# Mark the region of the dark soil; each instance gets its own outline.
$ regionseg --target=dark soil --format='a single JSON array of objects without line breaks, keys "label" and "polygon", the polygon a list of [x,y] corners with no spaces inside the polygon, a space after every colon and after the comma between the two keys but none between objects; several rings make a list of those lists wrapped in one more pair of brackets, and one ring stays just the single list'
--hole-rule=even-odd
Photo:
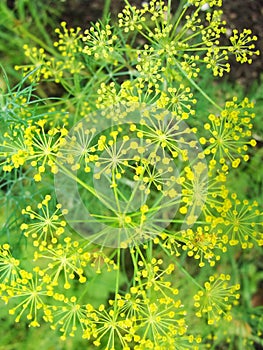
[{"label": "dark soil", "polygon": [[230,29],[237,28],[238,30],[242,30],[249,27],[258,38],[258,40],[256,44],[257,48],[261,51],[261,55],[253,58],[253,65],[245,64],[241,65],[233,62],[232,70],[230,76],[231,79],[235,80],[239,80],[245,85],[250,85],[252,81],[259,78],[263,71],[263,61],[262,57],[263,51],[263,0],[225,0],[223,8],[224,12],[224,15]]}]

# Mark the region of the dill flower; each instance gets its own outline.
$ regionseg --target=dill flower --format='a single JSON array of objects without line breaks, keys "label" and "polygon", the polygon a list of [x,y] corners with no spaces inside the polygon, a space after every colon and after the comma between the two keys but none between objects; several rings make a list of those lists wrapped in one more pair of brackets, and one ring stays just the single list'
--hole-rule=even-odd
[{"label": "dill flower", "polygon": [[194,97],[193,99],[193,93],[192,93],[190,88],[186,87],[182,84],[181,84],[177,87],[169,87],[167,88],[167,92],[162,91],[159,99],[158,99],[156,103],[157,107],[163,108],[167,108],[169,110],[173,112],[177,115],[184,115],[182,114],[187,113],[190,115],[194,115],[195,113],[193,106],[197,101]]},{"label": "dill flower", "polygon": [[45,124],[48,122],[44,119],[36,122],[36,124],[29,127],[25,130],[24,142],[30,150],[30,156],[27,158],[32,162],[30,164],[34,167],[36,167],[38,171],[36,175],[34,175],[34,180],[37,182],[41,181],[42,177],[42,173],[46,172],[46,166],[50,166],[49,167],[52,173],[56,173],[58,170],[55,160],[59,149],[64,143],[67,132],[66,128],[50,128],[46,134],[45,128]]},{"label": "dill flower", "polygon": [[229,58],[228,59],[228,54],[227,50],[221,50],[217,47],[210,47],[212,48],[207,51],[205,58],[204,56],[204,62],[208,63],[207,64],[206,66],[208,69],[212,69],[214,76],[218,76],[222,77],[224,73],[229,73],[230,71],[230,64],[227,62]]},{"label": "dill flower", "polygon": [[96,22],[94,25],[84,31],[84,35],[82,39],[85,44],[83,51],[83,53],[93,57],[97,61],[103,63],[110,63],[116,65],[119,60],[122,61],[122,56],[118,53],[118,49],[120,48],[117,35],[114,33],[114,29],[108,24],[104,24],[100,22]]},{"label": "dill flower", "polygon": [[246,98],[238,104],[236,96],[232,101],[226,102],[225,108],[219,116],[212,114],[208,116],[210,123],[205,123],[204,128],[209,131],[210,135],[209,140],[203,137],[199,140],[201,144],[209,144],[204,151],[205,154],[211,154],[214,160],[218,160],[222,164],[228,166],[229,162],[235,169],[240,165],[241,160],[246,161],[249,159],[248,150],[248,145],[255,146],[255,140],[251,139],[251,135],[252,121],[255,116],[255,114],[250,111],[253,107],[253,103],[250,103],[247,98]]},{"label": "dill flower", "polygon": [[160,265],[163,264],[162,258],[158,260],[154,257],[149,263],[145,264],[141,261],[138,262],[138,265],[143,268],[138,271],[135,280],[140,281],[140,286],[142,286],[145,290],[150,289],[154,290],[156,292],[164,298],[168,297],[170,295],[178,295],[178,289],[173,287],[171,282],[165,280],[165,276],[169,276],[174,271],[175,267],[172,263],[167,268],[161,269]]},{"label": "dill flower", "polygon": [[[85,305],[81,305],[77,303],[77,297],[73,295],[69,298],[59,293],[54,293],[53,298],[57,303],[51,306],[46,312],[46,317],[44,316],[47,320],[50,319],[50,326],[52,330],[58,329],[63,334],[59,337],[63,340],[66,340],[67,336],[74,337],[77,330],[80,328],[84,334],[87,334],[89,330],[88,324],[87,309]],[[50,313],[52,315],[51,320],[49,315]]]},{"label": "dill flower", "polygon": [[97,309],[94,309],[94,312],[91,312],[91,318],[94,324],[93,337],[96,339],[92,342],[96,347],[100,347],[102,340],[105,342],[105,349],[113,349],[120,345],[124,349],[130,349],[129,344],[132,339],[132,334],[133,322],[131,319],[125,318],[123,314],[121,316],[120,313],[119,308],[115,309],[111,308],[107,310],[105,305],[101,304]]},{"label": "dill flower", "polygon": [[43,48],[39,48],[35,47],[31,48],[26,43],[23,47],[25,55],[31,62],[31,64],[30,64],[15,66],[15,69],[18,70],[22,69],[24,74],[24,76],[28,76],[29,81],[33,82],[35,81],[39,81],[41,77],[41,71],[44,72],[42,67],[45,63],[47,56],[47,54]]},{"label": "dill flower", "polygon": [[[261,214],[257,202],[241,201],[227,190],[227,174],[230,167],[237,168],[240,162],[249,160],[249,147],[257,144],[252,138],[253,104],[246,99],[240,102],[235,98],[225,104],[219,115],[210,114],[204,128],[204,137],[196,138],[198,130],[191,126],[197,101],[193,90],[202,91],[196,81],[203,68],[210,69],[215,77],[230,72],[229,60],[231,55],[240,63],[251,62],[252,56],[258,53],[254,43],[257,38],[246,28],[240,35],[235,29],[230,37],[230,45],[222,46],[222,38],[226,33],[226,23],[222,19],[221,0],[191,0],[179,5],[181,12],[172,16],[171,1],[151,0],[139,9],[127,3],[115,24],[98,22],[82,32],[81,28],[68,28],[65,21],[55,31],[58,37],[51,48],[23,47],[30,64],[19,67],[31,82],[50,81],[60,84],[61,98],[55,102],[50,99],[46,105],[31,103],[31,86],[27,98],[21,93],[4,95],[3,112],[7,125],[1,135],[0,163],[6,173],[21,167],[21,173],[31,174],[29,165],[37,170],[33,180],[40,182],[44,173],[55,174],[55,187],[59,204],[53,204],[49,194],[34,208],[29,205],[21,212],[26,218],[20,228],[33,246],[33,256],[21,261],[13,257],[9,244],[0,245],[0,297],[6,303],[13,302],[10,313],[16,315],[17,323],[24,315],[33,327],[40,326],[40,318],[50,324],[52,330],[59,331],[63,340],[80,334],[97,348],[116,349],[196,350],[208,346],[196,332],[190,334],[186,331],[196,322],[186,317],[188,306],[183,304],[180,289],[188,295],[191,287],[184,284],[184,275],[201,288],[194,296],[196,315],[205,319],[209,325],[220,327],[220,322],[232,320],[231,310],[239,298],[239,284],[231,285],[229,274],[213,275],[201,286],[180,263],[188,264],[188,257],[193,257],[203,269],[200,278],[218,262],[229,246],[240,243],[243,249],[263,244]],[[83,303],[83,298],[90,293],[97,273],[113,271],[116,279],[108,284],[101,274],[105,289],[99,306]],[[83,235],[83,241],[72,237],[79,233]],[[23,264],[33,264],[34,268],[21,268]],[[208,340],[218,335],[210,333]],[[201,332],[206,337],[207,328]],[[69,232],[68,225],[75,231]]]},{"label": "dill flower", "polygon": [[244,63],[248,62],[247,63],[251,64],[252,62],[251,56],[255,54],[259,56],[259,50],[253,50],[255,49],[255,45],[253,42],[257,40],[257,38],[255,35],[251,36],[252,32],[250,29],[244,29],[242,33],[239,34],[237,29],[233,29],[233,34],[230,38],[230,41],[232,45],[229,49],[230,52],[233,52],[236,58],[237,62]]},{"label": "dill flower", "polygon": [[46,170],[46,166],[48,166],[52,173],[57,173],[56,156],[59,149],[63,144],[68,131],[63,127],[51,127],[47,132],[45,128],[48,124],[47,119],[37,120],[34,124],[30,119],[27,125],[16,124],[18,125],[11,124],[9,131],[4,132],[0,156],[4,158],[2,163],[4,171],[10,172],[14,168],[18,168],[30,161],[31,166],[37,168],[38,172],[34,176],[34,180],[37,182],[41,181],[42,175]]},{"label": "dill flower", "polygon": [[71,237],[66,237],[63,244],[59,242],[54,248],[52,245],[44,246],[40,246],[39,252],[35,250],[34,259],[36,261],[40,259],[44,262],[47,258],[47,267],[43,270],[45,273],[44,280],[52,286],[58,286],[60,276],[63,276],[64,280],[64,288],[68,290],[71,286],[70,281],[74,280],[77,275],[80,283],[85,283],[86,279],[84,269],[90,259],[90,255],[85,253],[81,247],[79,247],[79,242],[75,241],[71,241]]},{"label": "dill flower", "polygon": [[115,83],[116,82],[110,82],[109,84],[101,83],[99,88],[97,91],[96,107],[99,108],[107,108],[113,106],[111,105],[116,105],[120,104],[124,101],[123,100],[122,96],[118,93],[118,88]]},{"label": "dill flower", "polygon": [[57,48],[57,51],[50,47],[48,51],[41,47],[39,48],[35,47],[31,48],[27,45],[23,45],[25,55],[32,63],[25,65],[18,65],[14,68],[17,70],[21,69],[31,82],[38,81],[42,78],[47,79],[53,78],[56,83],[60,83],[64,76],[69,73],[72,74],[81,72],[85,67],[83,63],[77,57],[82,51],[82,38],[83,36],[80,32],[81,28],[72,28],[68,29],[65,21],[61,23],[62,30],[56,27],[55,32],[58,36],[58,40],[54,42],[54,47]]},{"label": "dill flower", "polygon": [[166,71],[162,61],[157,53],[152,46],[145,44],[143,49],[136,50],[137,61],[136,68],[137,72],[134,72],[134,75],[139,77],[143,81],[154,84],[154,85],[160,83],[164,82],[163,72]]},{"label": "dill flower", "polygon": [[58,36],[59,40],[54,42],[54,46],[58,48],[58,49],[62,55],[62,56],[71,57],[82,51],[82,49],[80,44],[83,36],[81,33],[81,28],[79,27],[75,28],[77,29],[72,28],[68,29],[67,27],[67,23],[63,21],[61,24],[62,32],[60,28],[55,28],[55,32]]},{"label": "dill flower", "polygon": [[96,128],[87,128],[85,122],[80,121],[72,130],[68,136],[64,139],[63,145],[61,145],[57,154],[57,162],[58,166],[65,165],[69,166],[73,171],[78,170],[84,163],[84,171],[88,173],[88,172],[92,171],[88,165],[91,160],[97,160],[98,157],[95,154],[96,148],[93,140],[96,133]]},{"label": "dill flower", "polygon": [[4,283],[11,284],[15,281],[18,276],[19,272],[19,268],[20,262],[19,260],[14,258],[12,255],[10,251],[10,245],[5,243],[5,244],[1,245],[0,248],[0,279],[1,283]]},{"label": "dill flower", "polygon": [[146,20],[144,15],[146,11],[146,10],[142,9],[140,10],[138,9],[134,6],[126,5],[122,12],[118,14],[118,25],[120,28],[124,28],[124,32],[128,33],[129,31],[142,30],[143,26],[142,23]]},{"label": "dill flower", "polygon": [[257,201],[253,201],[251,204],[247,199],[242,201],[238,199],[237,194],[233,193],[231,196],[231,202],[233,202],[232,206],[227,212],[223,214],[224,219],[222,227],[225,233],[229,238],[229,244],[234,245],[241,244],[242,249],[251,248],[255,245],[263,246],[262,221],[262,217],[263,213],[259,210]]},{"label": "dill flower", "polygon": [[[45,68],[48,74],[55,77],[55,82],[60,82],[63,75],[66,75],[69,71],[71,75],[72,74],[81,73],[85,66],[78,58],[80,53],[83,51],[82,42],[83,35],[80,27],[67,29],[67,24],[64,20],[61,24],[62,31],[60,28],[56,28],[55,32],[58,36],[58,40],[53,43],[54,47],[58,49],[59,53],[62,57],[62,59],[57,58],[54,61],[52,57],[51,60],[47,60],[45,64]],[[49,69],[52,67],[54,69]]]},{"label": "dill flower", "polygon": [[30,223],[25,223],[21,224],[20,229],[24,231],[24,235],[27,237],[31,236],[33,238],[33,242],[34,246],[44,245],[44,246],[50,243],[54,244],[57,243],[57,237],[64,233],[66,222],[63,218],[63,216],[68,213],[68,209],[61,209],[62,206],[58,203],[53,211],[50,207],[50,202],[52,198],[50,195],[46,195],[43,201],[37,205],[38,212],[35,211],[29,206],[22,210],[22,214],[30,217]]},{"label": "dill flower", "polygon": [[22,315],[26,314],[26,318],[30,321],[29,326],[36,327],[40,326],[39,320],[42,315],[42,311],[46,308],[46,300],[50,295],[50,289],[44,282],[42,278],[43,274],[39,267],[35,267],[32,273],[21,269],[18,276],[15,281],[12,285],[8,287],[6,291],[8,295],[7,300],[13,299],[19,303],[17,305],[9,310],[9,314],[16,315],[15,321],[19,322],[22,316]]},{"label": "dill flower", "polygon": [[148,348],[168,346],[176,342],[177,336],[182,336],[186,333],[185,314],[186,314],[182,307],[181,303],[172,299],[173,298],[167,299],[158,298],[153,301],[145,302],[145,307],[140,310],[140,314],[135,329],[139,345],[137,348]]},{"label": "dill flower", "polygon": [[1,143],[0,157],[2,158],[0,162],[5,172],[11,172],[13,168],[18,168],[23,165],[24,165],[29,155],[29,150],[27,146],[24,142],[24,132],[25,128],[24,125],[16,125],[16,126],[12,124],[10,127],[10,130],[5,132],[2,138]]},{"label": "dill flower", "polygon": [[199,317],[207,317],[208,324],[212,325],[217,322],[223,317],[226,321],[231,321],[232,317],[230,312],[233,305],[236,303],[240,296],[237,292],[240,288],[240,285],[238,284],[230,286],[229,283],[230,279],[230,275],[220,274],[219,276],[217,275],[210,276],[208,281],[204,283],[204,288],[194,295],[195,306],[199,310],[195,313]]},{"label": "dill flower", "polygon": [[222,252],[226,252],[228,242],[224,235],[222,238],[222,231],[219,229],[214,229],[207,225],[203,227],[199,226],[195,229],[188,229],[182,233],[182,242],[183,240],[182,250],[187,251],[188,256],[193,256],[195,260],[199,260],[199,267],[203,267],[208,262],[210,266],[214,266],[216,262],[220,260],[221,255],[219,254]]}]

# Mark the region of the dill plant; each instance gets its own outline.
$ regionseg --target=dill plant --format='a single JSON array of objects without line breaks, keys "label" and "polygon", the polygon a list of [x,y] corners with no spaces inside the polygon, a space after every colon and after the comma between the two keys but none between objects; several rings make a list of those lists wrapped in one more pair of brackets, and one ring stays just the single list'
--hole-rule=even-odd
[{"label": "dill plant", "polygon": [[[215,348],[226,343],[252,349],[255,343],[261,343],[262,319],[255,310],[253,321],[254,329],[240,337],[231,328],[231,324],[239,322],[242,305],[242,282],[237,273],[229,268],[228,259],[233,264],[233,254],[245,251],[257,251],[262,245],[262,213],[257,202],[239,199],[228,187],[228,174],[249,160],[250,148],[257,146],[252,134],[254,114],[253,103],[246,98],[240,101],[235,97],[221,105],[198,85],[203,72],[208,70],[217,78],[230,71],[229,57],[234,55],[239,63],[251,63],[253,54],[259,54],[255,47],[256,38],[248,28],[239,34],[235,29],[229,38],[229,45],[222,44],[221,37],[227,34],[219,0],[181,2],[177,13],[172,13],[171,4],[153,0],[139,8],[127,4],[114,23],[107,19],[91,24],[88,29],[69,28],[64,21],[55,31],[58,37],[51,47],[37,42],[38,46],[24,45],[25,64],[14,67],[24,73],[22,83],[4,93],[1,100],[2,119],[5,123],[1,136],[0,162],[5,182],[3,205],[8,205],[17,194],[21,197],[16,206],[11,205],[15,221],[9,228],[9,234],[27,243],[26,252],[17,249],[13,239],[2,243],[0,252],[1,298],[7,305],[16,323],[24,318],[30,327],[40,327],[45,321],[63,341],[70,337],[82,337],[86,348],[113,349],[196,349]],[[199,117],[198,102],[205,98],[210,104],[209,110],[203,111],[205,122],[202,128],[195,127],[195,119]],[[108,274],[111,278],[109,285],[105,282],[106,295],[96,301],[96,283],[101,275],[106,282]],[[38,98],[50,85],[58,87],[61,97]],[[22,189],[12,188],[12,178],[23,183]]]}]

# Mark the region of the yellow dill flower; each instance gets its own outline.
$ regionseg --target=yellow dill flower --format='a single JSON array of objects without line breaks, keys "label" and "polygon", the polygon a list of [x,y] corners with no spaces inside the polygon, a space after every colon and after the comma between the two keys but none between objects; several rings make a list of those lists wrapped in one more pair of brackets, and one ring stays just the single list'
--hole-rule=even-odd
[{"label": "yellow dill flower", "polygon": [[193,115],[195,114],[195,110],[193,109],[193,105],[198,101],[194,98],[193,97],[193,93],[192,93],[190,88],[186,87],[182,84],[181,84],[177,87],[168,87],[167,92],[162,91],[160,97],[157,101],[156,103],[157,107],[163,108],[167,108],[169,110],[173,111],[177,115],[183,115],[183,113],[188,113],[189,115]]},{"label": "yellow dill flower", "polygon": [[144,16],[144,15],[146,11],[145,9],[138,10],[135,6],[126,5],[122,12],[118,14],[118,24],[119,28],[124,28],[124,32],[128,33],[130,31],[132,32],[136,30],[142,30],[143,26],[143,22],[147,19]]},{"label": "yellow dill flower", "polygon": [[82,52],[81,41],[81,40],[83,36],[81,33],[81,28],[79,27],[75,28],[77,29],[72,28],[68,29],[67,27],[67,23],[65,22],[61,22],[61,24],[62,32],[60,28],[55,28],[55,32],[58,36],[58,41],[54,42],[54,46],[57,47],[61,54],[69,58],[75,55],[80,52]]},{"label": "yellow dill flower", "polygon": [[23,47],[25,55],[32,63],[31,64],[21,65],[16,65],[15,68],[17,70],[21,69],[23,70],[25,77],[27,74],[29,81],[32,81],[31,82],[40,80],[43,66],[45,63],[47,56],[47,54],[43,48],[39,48],[35,47],[31,48],[26,43]]},{"label": "yellow dill flower", "polygon": [[224,219],[223,223],[222,228],[225,233],[229,238],[229,244],[234,245],[241,244],[242,249],[251,248],[255,245],[263,246],[263,242],[262,225],[263,225],[262,218],[263,213],[258,209],[258,204],[255,200],[251,203],[247,200],[240,201],[237,196],[234,192],[231,196],[232,207],[227,211],[223,215]]},{"label": "yellow dill flower", "polygon": [[11,251],[10,253],[10,248],[9,244],[4,244],[0,246],[0,279],[1,283],[4,283],[11,284],[15,281],[19,274],[19,269],[20,261],[12,256]]},{"label": "yellow dill flower", "polygon": [[144,263],[141,261],[138,262],[138,264],[141,268],[137,273],[135,280],[140,281],[140,285],[146,290],[150,289],[153,291],[157,292],[158,295],[164,298],[179,294],[178,293],[178,289],[174,287],[171,282],[166,280],[166,277],[170,275],[174,271],[175,267],[173,264],[169,264],[168,268],[162,269],[161,266],[164,260],[160,259],[153,258],[150,263]]},{"label": "yellow dill flower", "polygon": [[200,139],[201,144],[208,143],[209,145],[204,151],[205,154],[211,154],[215,160],[219,160],[221,164],[230,164],[235,168],[239,166],[241,160],[247,161],[249,159],[248,152],[248,145],[255,146],[255,141],[251,139],[252,120],[255,116],[255,114],[251,112],[251,108],[253,108],[253,104],[249,102],[247,98],[246,98],[238,104],[236,97],[231,101],[226,102],[226,105],[220,116],[212,114],[208,116],[210,123],[205,123],[204,128],[210,132],[210,138],[206,139]]},{"label": "yellow dill flower", "polygon": [[87,264],[90,259],[90,255],[85,253],[81,247],[79,247],[79,242],[75,241],[71,241],[71,237],[66,237],[63,244],[60,243],[53,247],[52,245],[44,246],[40,246],[39,251],[35,251],[34,258],[35,262],[40,259],[44,261],[47,259],[48,265],[44,270],[45,274],[44,278],[46,282],[53,286],[57,286],[60,281],[60,277],[64,279],[64,288],[68,290],[71,286],[70,282],[77,276],[80,283],[86,283],[86,278],[84,268]]},{"label": "yellow dill flower", "polygon": [[97,91],[97,95],[98,95],[96,102],[96,107],[99,108],[105,108],[113,106],[111,105],[115,105],[117,106],[118,104],[123,102],[123,99],[118,93],[116,84],[114,82],[110,82],[107,86],[105,83],[101,83],[100,87]]},{"label": "yellow dill flower", "polygon": [[222,235],[222,230],[218,229],[215,229],[208,225],[203,226],[205,227],[199,226],[195,229],[188,229],[182,232],[182,240],[183,244],[182,246],[182,250],[187,251],[188,256],[193,257],[197,260],[199,260],[199,267],[202,267],[206,265],[206,262],[208,262],[210,266],[214,266],[216,262],[220,260],[221,252],[226,252],[228,240],[226,239],[225,235]]},{"label": "yellow dill flower", "polygon": [[124,314],[120,314],[119,308],[115,309],[111,308],[108,311],[104,305],[102,304],[91,313],[91,318],[94,324],[94,339],[93,343],[96,347],[100,347],[102,342],[105,343],[105,349],[113,349],[119,346],[123,349],[130,349],[129,344],[132,340],[133,328],[133,319],[126,318]]},{"label": "yellow dill flower", "polygon": [[22,315],[26,314],[26,318],[30,321],[29,326],[35,327],[39,327],[40,325],[39,321],[43,310],[46,308],[46,301],[50,294],[51,289],[47,287],[42,278],[43,273],[39,267],[35,267],[33,273],[23,270],[19,270],[19,276],[13,284],[9,286],[7,290],[8,296],[8,300],[10,299],[19,303],[14,307],[9,310],[9,314],[13,315],[16,314],[15,322],[19,322],[22,316]]},{"label": "yellow dill flower", "polygon": [[165,150],[171,154],[173,158],[177,158],[180,155],[185,162],[188,158],[187,151],[187,146],[193,149],[196,145],[196,141],[189,142],[188,137],[191,133],[194,133],[194,129],[190,129],[189,126],[182,120],[188,118],[188,115],[183,113],[182,116],[177,116],[167,110],[153,107],[149,110],[145,109],[142,115],[139,128],[137,127],[136,131],[141,132],[142,136],[145,140],[147,144],[156,145],[156,149]]},{"label": "yellow dill flower", "polygon": [[57,204],[55,208],[51,210],[51,195],[46,195],[43,201],[37,205],[38,209],[38,213],[29,206],[22,210],[22,214],[29,216],[31,222],[21,224],[20,229],[24,231],[24,235],[27,237],[31,236],[33,239],[33,243],[35,247],[41,245],[45,246],[49,243],[56,244],[59,236],[64,233],[66,222],[62,217],[67,214],[68,211],[65,209],[61,209],[61,205]]},{"label": "yellow dill flower", "polygon": [[112,64],[117,65],[118,61],[122,61],[122,56],[118,53],[118,49],[120,49],[120,43],[117,36],[114,32],[114,28],[113,28],[108,24],[104,24],[100,22],[96,22],[95,24],[88,29],[85,30],[84,35],[82,40],[84,41],[85,45],[84,50],[83,48],[83,53],[93,57],[97,61],[103,63],[108,63]]},{"label": "yellow dill flower", "polygon": [[37,168],[38,172],[34,177],[35,181],[37,182],[41,181],[42,177],[42,173],[46,172],[46,166],[48,166],[52,173],[57,173],[58,169],[56,162],[56,157],[60,147],[64,144],[66,136],[68,132],[65,128],[50,128],[46,133],[45,126],[47,122],[44,118],[43,120],[39,120],[36,124],[29,127],[25,130],[24,142],[30,150],[30,156],[28,156],[28,160],[30,160],[32,166]]},{"label": "yellow dill flower", "polygon": [[138,341],[141,346],[145,346],[146,349],[149,342],[155,347],[171,344],[172,342],[176,343],[176,337],[183,336],[186,332],[187,326],[185,322],[185,318],[186,312],[182,308],[180,301],[175,301],[171,298],[167,299],[158,298],[157,300],[145,302],[145,308],[141,310],[135,329],[136,334],[140,337]]},{"label": "yellow dill flower", "polygon": [[[200,68],[198,66],[198,62],[200,59],[201,58],[197,55],[190,55],[186,53],[183,55],[183,59],[180,63],[183,70],[186,74],[189,79],[193,78],[197,78],[200,72]],[[169,61],[172,65],[173,60],[170,59]]]},{"label": "yellow dill flower", "polygon": [[[48,311],[50,310],[52,317],[50,321],[51,325],[50,326],[53,331],[57,329],[63,334],[59,337],[63,340],[67,340],[67,336],[74,337],[76,332],[80,329],[86,335],[85,338],[87,338],[87,335],[90,330],[88,319],[88,311],[85,305],[80,305],[77,301],[77,297],[72,294],[70,298],[66,297],[62,294],[54,293],[53,298],[56,302],[56,305],[50,307]],[[49,313],[46,312],[46,316],[50,317]]]},{"label": "yellow dill flower", "polygon": [[222,77],[225,72],[228,73],[230,72],[230,64],[226,61],[228,61],[228,55],[227,50],[222,50],[221,52],[220,48],[216,47],[212,47],[212,48],[208,50],[205,57],[204,58],[204,62],[208,63],[207,64],[206,66],[208,69],[212,69],[214,76],[218,76]]},{"label": "yellow dill flower", "polygon": [[228,321],[231,321],[232,317],[230,312],[233,305],[236,303],[240,296],[237,292],[240,288],[240,285],[238,284],[230,286],[229,283],[230,279],[230,275],[220,274],[219,276],[217,275],[210,276],[208,281],[204,283],[204,288],[194,295],[195,306],[199,310],[195,313],[199,317],[207,317],[208,324],[212,325],[218,322],[222,318]]},{"label": "yellow dill flower", "polygon": [[57,155],[57,165],[67,165],[67,167],[74,171],[78,170],[83,165],[85,172],[90,172],[91,168],[89,167],[89,163],[94,161],[98,159],[98,158],[95,154],[97,144],[94,145],[93,139],[96,132],[96,128],[88,128],[86,123],[83,121],[81,121],[75,125],[70,133],[68,134],[63,143],[59,148]]},{"label": "yellow dill flower", "polygon": [[138,71],[133,73],[147,83],[151,83],[158,88],[158,84],[164,81],[163,73],[165,69],[163,63],[158,54],[154,49],[154,48],[146,44],[145,44],[143,48],[144,49],[136,50],[136,57],[137,57],[135,69]]},{"label": "yellow dill flower", "polygon": [[252,62],[251,56],[254,55],[259,55],[259,50],[255,50],[255,46],[254,42],[258,38],[254,35],[252,35],[252,31],[249,29],[244,29],[242,33],[239,34],[237,29],[233,29],[233,34],[230,38],[230,41],[232,45],[229,49],[230,52],[233,52],[236,58],[237,62],[243,63],[247,63],[251,64]]},{"label": "yellow dill flower", "polygon": [[13,168],[18,168],[23,165],[24,165],[28,158],[30,153],[29,147],[25,144],[24,140],[24,136],[25,126],[17,124],[19,125],[11,125],[10,130],[4,133],[3,138],[1,142],[1,146],[0,155],[3,160],[0,161],[4,171],[11,172]]},{"label": "yellow dill flower", "polygon": [[141,312],[145,309],[145,306],[142,299],[143,291],[139,294],[131,293],[127,293],[123,296],[122,296],[118,294],[116,295],[114,300],[109,300],[110,305],[114,305],[116,302],[120,310],[120,314],[125,314],[126,318],[135,320],[139,320],[139,316]]}]

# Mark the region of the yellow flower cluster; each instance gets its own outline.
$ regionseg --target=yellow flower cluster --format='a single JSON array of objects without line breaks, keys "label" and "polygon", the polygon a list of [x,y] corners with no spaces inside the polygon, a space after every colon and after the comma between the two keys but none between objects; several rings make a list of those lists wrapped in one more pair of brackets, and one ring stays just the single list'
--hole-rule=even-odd
[{"label": "yellow flower cluster", "polygon": [[211,325],[219,321],[223,315],[223,318],[231,322],[232,318],[230,312],[232,305],[235,305],[240,297],[240,294],[236,292],[240,289],[240,285],[238,284],[229,287],[230,275],[220,274],[219,276],[215,275],[209,277],[209,281],[204,283],[204,288],[197,293],[194,297],[195,303],[195,307],[199,309],[196,313],[197,316],[200,317],[207,315],[207,322]]},{"label": "yellow flower cluster", "polygon": [[42,78],[47,79],[53,79],[56,83],[60,83],[63,78],[76,73],[80,73],[85,66],[78,58],[83,49],[81,44],[83,35],[80,32],[82,28],[72,29],[67,29],[65,21],[61,23],[62,31],[59,27],[54,31],[58,36],[58,41],[54,41],[54,47],[58,50],[54,52],[54,48],[49,48],[49,52],[43,48],[39,48],[35,47],[31,48],[27,45],[24,45],[24,49],[25,55],[32,63],[15,67],[16,70],[22,69],[25,75],[28,75],[29,80],[34,81],[38,81]]},{"label": "yellow flower cluster", "polygon": [[[239,63],[251,62],[251,56],[258,53],[254,45],[255,38],[247,28],[240,34],[234,30],[228,46],[222,46],[221,36],[226,32],[221,10],[222,0],[189,0],[174,19],[169,1],[151,0],[139,9],[128,4],[119,15],[117,24],[97,22],[85,30],[68,28],[65,22],[55,31],[58,37],[52,48],[23,46],[28,64],[20,67],[31,82],[60,83],[60,98],[34,101],[31,89],[16,94],[11,92],[3,96],[2,108],[5,124],[0,134],[0,163],[2,172],[11,176],[18,170],[34,181],[42,199],[25,204],[19,212],[18,227],[28,244],[28,256],[20,258],[11,245],[5,243],[0,246],[0,299],[11,306],[9,312],[18,323],[24,317],[30,326],[39,327],[43,321],[61,333],[61,340],[80,335],[91,346],[107,350],[185,349],[198,350],[207,344],[206,333],[195,327],[202,317],[210,326],[232,320],[231,309],[238,305],[240,284],[230,285],[230,274],[214,275],[213,269],[219,261],[226,259],[227,251],[234,248],[252,249],[263,244],[262,227],[262,213],[256,201],[241,200],[228,189],[228,173],[249,160],[249,146],[257,146],[252,137],[253,105],[247,98],[240,102],[235,97],[222,108],[216,105],[198,85],[198,75],[207,67],[216,77],[230,71],[229,56],[234,55]],[[203,126],[196,128],[196,88],[212,105]],[[106,296],[93,301],[94,287],[101,277]],[[58,204],[49,187],[54,177]],[[79,203],[85,207],[85,212],[80,211]],[[194,270],[205,266],[199,274]],[[203,283],[210,270],[212,275]],[[46,95],[50,90],[39,90]],[[112,280],[107,287],[108,275]]]},{"label": "yellow flower cluster", "polygon": [[233,246],[234,245],[240,244],[243,249],[252,248],[255,244],[261,246],[263,245],[263,238],[262,227],[263,223],[262,218],[262,212],[258,208],[258,204],[255,200],[251,203],[247,200],[243,200],[243,202],[238,199],[237,194],[233,193],[231,197],[234,202],[230,210],[223,214],[225,227],[224,230],[225,234],[229,237],[229,244]]},{"label": "yellow flower cluster", "polygon": [[34,240],[34,246],[39,246],[39,241],[44,246],[51,244],[57,243],[57,236],[61,235],[64,231],[64,227],[66,226],[66,223],[61,216],[67,214],[67,209],[62,210],[61,214],[59,214],[60,208],[61,210],[61,205],[57,204],[55,211],[51,213],[49,207],[49,203],[51,199],[51,195],[46,195],[44,200],[38,204],[39,213],[35,211],[29,206],[22,210],[22,214],[29,216],[30,220],[28,224],[24,222],[20,227],[21,230],[24,231],[24,234],[27,238],[30,234]]},{"label": "yellow flower cluster", "polygon": [[113,32],[112,28],[109,24],[105,25],[105,26],[99,22],[96,22],[94,26],[89,29],[85,30],[83,40],[86,45],[83,50],[84,53],[95,58],[95,60],[100,61],[105,61],[112,64],[117,65],[119,56],[116,52],[120,46],[116,46],[118,38]]},{"label": "yellow flower cluster", "polygon": [[210,134],[210,138],[201,137],[199,142],[203,145],[209,144],[204,151],[205,154],[212,155],[214,165],[218,160],[223,166],[223,170],[226,171],[231,163],[233,168],[237,168],[242,160],[247,161],[249,160],[248,149],[248,145],[255,146],[257,142],[251,138],[252,133],[251,129],[253,125],[252,121],[255,115],[252,111],[253,105],[246,97],[242,102],[238,103],[235,96],[232,101],[226,102],[225,109],[221,111],[220,117],[210,113],[208,118],[210,122],[205,124],[204,127]]},{"label": "yellow flower cluster", "polygon": [[[16,300],[16,305],[9,310],[10,315],[16,315],[16,323],[25,316],[31,327],[40,327],[41,319],[50,324],[52,330],[59,329],[63,341],[69,336],[73,337],[77,331],[81,330],[84,339],[92,339],[95,346],[99,347],[106,341],[105,348],[111,349],[120,346],[124,349],[152,349],[153,346],[161,349],[165,346],[174,347],[179,341],[188,344],[199,343],[202,338],[186,335],[185,311],[181,302],[177,297],[178,291],[170,281],[165,281],[166,277],[171,275],[175,268],[173,264],[162,270],[163,260],[152,259],[149,263],[140,259],[134,281],[135,283],[124,295],[116,294],[115,299],[109,301],[109,308],[102,304],[95,308],[91,303],[83,304],[78,297],[72,294],[69,298],[66,293],[67,289],[72,288],[69,281],[73,283],[89,284],[86,277],[91,268],[95,268],[98,253],[89,253],[81,244],[66,237],[59,243],[54,242],[46,246],[42,244],[35,248],[35,262],[40,264],[32,268],[31,272],[21,267],[19,260],[12,257],[9,245],[5,244],[1,247],[0,260],[2,276],[1,284],[1,299],[8,303]],[[105,264],[115,266],[109,259],[105,258]],[[139,250],[136,252],[132,249],[131,253],[134,259]],[[64,292],[61,288],[62,278],[64,281]]]},{"label": "yellow flower cluster", "polygon": [[49,167],[52,173],[56,173],[58,169],[55,163],[56,154],[63,143],[67,134],[67,130],[63,127],[51,127],[46,134],[45,127],[47,121],[45,118],[34,123],[29,119],[28,125],[12,125],[10,131],[4,132],[3,139],[1,146],[2,149],[1,154],[5,159],[3,163],[3,170],[10,173],[14,168],[18,168],[22,166],[27,162],[33,167],[37,169],[37,172],[34,176],[35,181],[41,181],[42,175],[46,170],[47,165]]}]

